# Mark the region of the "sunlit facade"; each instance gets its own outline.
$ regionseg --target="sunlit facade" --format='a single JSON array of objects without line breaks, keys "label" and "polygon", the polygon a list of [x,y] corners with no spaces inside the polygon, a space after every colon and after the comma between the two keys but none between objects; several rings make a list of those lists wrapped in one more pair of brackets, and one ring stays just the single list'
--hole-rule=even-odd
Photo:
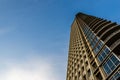
[{"label": "sunlit facade", "polygon": [[71,27],[70,39],[69,50],[68,60],[67,73],[67,80],[120,80],[120,79],[118,79],[120,76],[120,25],[118,25],[115,23],[113,23],[104,19],[99,18],[89,15],[84,14],[82,13],[78,13],[75,18],[73,23]]}]

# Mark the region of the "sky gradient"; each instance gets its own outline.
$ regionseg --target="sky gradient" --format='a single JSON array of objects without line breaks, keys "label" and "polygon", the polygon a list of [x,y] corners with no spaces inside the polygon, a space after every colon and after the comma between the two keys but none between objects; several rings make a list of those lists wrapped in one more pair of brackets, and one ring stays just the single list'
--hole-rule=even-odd
[{"label": "sky gradient", "polygon": [[120,1],[118,0],[0,0],[0,80],[65,80],[66,78],[67,60],[69,43],[70,31],[70,27],[75,17],[75,13],[81,12],[92,15],[110,20],[114,22],[116,22],[120,23],[120,4],[119,6]]}]

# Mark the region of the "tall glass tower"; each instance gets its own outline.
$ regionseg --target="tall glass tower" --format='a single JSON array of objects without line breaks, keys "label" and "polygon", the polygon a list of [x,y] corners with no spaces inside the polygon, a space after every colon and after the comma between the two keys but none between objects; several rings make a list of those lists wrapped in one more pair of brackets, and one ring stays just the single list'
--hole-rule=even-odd
[{"label": "tall glass tower", "polygon": [[118,25],[115,23],[113,23],[110,21],[89,15],[84,14],[82,13],[78,13],[75,18],[73,23],[71,27],[70,39],[69,50],[68,60],[67,73],[67,79],[65,80],[120,80],[120,79],[117,78],[120,78],[120,25]]}]

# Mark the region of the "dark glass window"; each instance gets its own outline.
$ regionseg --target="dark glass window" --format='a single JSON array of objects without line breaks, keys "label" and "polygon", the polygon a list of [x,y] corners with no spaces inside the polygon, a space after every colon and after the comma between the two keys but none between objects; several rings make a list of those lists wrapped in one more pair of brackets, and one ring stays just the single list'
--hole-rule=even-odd
[{"label": "dark glass window", "polygon": [[90,31],[92,30],[89,30],[86,36],[87,36],[87,39],[92,32]]},{"label": "dark glass window", "polygon": [[98,55],[98,59],[101,63],[103,60],[103,59],[102,55]]},{"label": "dark glass window", "polygon": [[96,36],[95,39],[90,42],[92,43],[90,43],[92,47],[93,48],[99,40]]},{"label": "dark glass window", "polygon": [[106,46],[105,47],[98,56],[98,59],[101,63],[103,61],[110,51]]},{"label": "dark glass window", "polygon": [[120,80],[120,71],[118,71],[109,79],[112,80]]},{"label": "dark glass window", "polygon": [[119,63],[120,65],[120,61],[116,58],[116,56],[112,54],[112,57],[111,55],[103,65],[103,68],[106,74],[109,75],[118,65]]},{"label": "dark glass window", "polygon": [[109,74],[111,71],[107,64],[104,64],[103,67],[106,73]]},{"label": "dark glass window", "polygon": [[115,56],[111,56],[111,59],[114,63],[116,65],[120,64],[120,62]]},{"label": "dark glass window", "polygon": [[94,50],[95,54],[97,54],[99,52],[103,45],[104,44],[100,41],[97,46]]}]

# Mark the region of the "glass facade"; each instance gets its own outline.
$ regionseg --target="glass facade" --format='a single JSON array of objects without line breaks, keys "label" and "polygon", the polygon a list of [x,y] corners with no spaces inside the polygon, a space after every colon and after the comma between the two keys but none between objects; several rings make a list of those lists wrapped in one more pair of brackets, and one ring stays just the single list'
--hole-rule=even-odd
[{"label": "glass facade", "polygon": [[[105,44],[104,48],[103,46],[104,44],[104,42],[98,39],[100,38],[98,37],[94,34],[94,31],[93,33],[89,27],[84,25],[84,27],[82,27],[83,31],[86,36],[86,37],[90,44],[92,48],[94,48],[93,52],[96,54],[94,55],[98,54],[97,58],[100,63],[102,63],[108,55],[110,52],[110,50]],[[105,62],[105,63],[101,66],[107,75],[109,75],[120,63],[120,62],[113,53]],[[120,76],[120,75],[118,72],[115,74],[114,75],[111,79],[112,80],[114,80]],[[102,46],[103,48],[102,50]],[[100,50],[100,54],[99,52]]]},{"label": "glass facade", "polygon": [[106,45],[103,50],[102,48],[102,50],[98,56],[99,57],[97,57],[100,62],[102,62],[108,54],[110,51]]},{"label": "glass facade", "polygon": [[109,75],[120,63],[120,62],[116,57],[114,54],[112,54],[103,65],[103,68],[106,74]]},{"label": "glass facade", "polygon": [[[116,43],[118,44],[114,46],[115,42],[116,41],[120,39],[120,38],[116,36],[115,39],[113,38],[114,36],[110,38],[111,34],[115,32],[116,31],[111,29],[111,31],[110,31],[108,29],[110,27],[115,27],[114,25],[110,25],[107,27],[109,23],[110,24],[113,24],[109,21],[105,20],[95,17],[87,15],[81,14],[81,13],[76,15],[76,18],[73,24],[72,23],[71,31],[69,51],[68,61],[67,80],[117,80],[120,76],[120,62],[119,51],[120,43]],[[107,32],[104,30],[108,30]],[[119,29],[120,31],[120,28],[116,28]],[[107,33],[108,31],[110,32],[108,33]],[[92,21],[94,22],[91,22]]]},{"label": "glass facade", "polygon": [[95,47],[94,52],[96,54],[99,52],[103,45],[103,42],[101,41],[99,41],[98,45]]},{"label": "glass facade", "polygon": [[94,48],[94,47],[99,40],[98,37],[95,37],[94,41],[91,42],[91,47]]},{"label": "glass facade", "polygon": [[120,79],[120,70],[114,74],[110,79],[111,80],[118,80],[119,77]]}]

